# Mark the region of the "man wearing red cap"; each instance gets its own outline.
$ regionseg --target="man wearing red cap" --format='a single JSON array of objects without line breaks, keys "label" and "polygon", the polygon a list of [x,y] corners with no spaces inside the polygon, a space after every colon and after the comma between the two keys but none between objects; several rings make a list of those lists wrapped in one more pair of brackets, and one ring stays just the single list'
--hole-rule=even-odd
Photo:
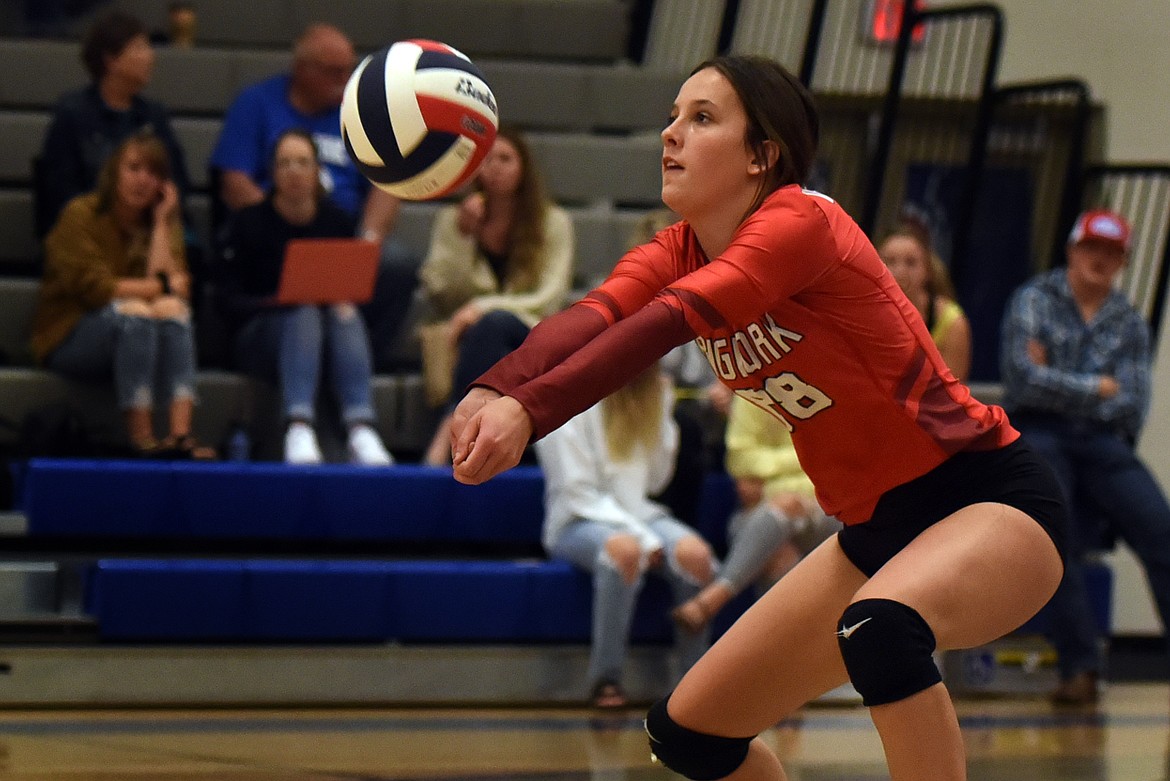
[{"label": "man wearing red cap", "polygon": [[[1035,450],[1048,459],[1061,481],[1073,522],[1068,530],[1066,572],[1052,603],[1050,637],[1058,653],[1061,683],[1051,697],[1056,704],[1092,704],[1098,696],[1100,634],[1088,599],[1083,570],[1083,554],[1099,542],[1102,530],[1093,526],[1101,514],[1111,530],[1128,542],[1143,564],[1164,627],[1170,626],[1170,506],[1151,473],[1136,455],[1135,444],[1149,406],[1151,354],[1149,326],[1113,283],[1129,258],[1131,227],[1120,215],[1104,210],[1092,210],[1079,215],[1067,242],[1067,266],[1048,271],[1021,287],[1011,298],[1002,331],[1001,370],[1010,420]],[[1097,512],[1083,512],[1087,501]]]}]

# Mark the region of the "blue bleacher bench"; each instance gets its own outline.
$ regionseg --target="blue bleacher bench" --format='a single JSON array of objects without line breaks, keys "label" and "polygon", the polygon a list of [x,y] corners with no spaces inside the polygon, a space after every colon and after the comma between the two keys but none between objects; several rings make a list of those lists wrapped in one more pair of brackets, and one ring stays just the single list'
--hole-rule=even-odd
[{"label": "blue bleacher bench", "polygon": [[468,486],[455,482],[448,469],[409,465],[377,470],[336,464],[294,468],[277,462],[208,463],[53,459],[33,459],[26,469],[22,503],[30,536],[136,537],[206,539],[310,539],[473,542],[477,541],[538,542],[543,515],[543,479],[537,467],[519,467],[482,486]]},{"label": "blue bleacher bench", "polygon": [[[591,621],[591,578],[564,562],[530,558],[343,558],[235,557],[225,553],[216,556],[181,554],[160,558],[101,557],[89,569],[85,591],[86,610],[96,619],[102,639],[114,642],[240,642],[587,643]],[[518,467],[479,487],[458,484],[447,469],[403,465],[382,469],[335,466],[297,467],[267,463],[211,463],[34,459],[26,467],[23,502],[30,539],[85,538],[221,541],[230,549],[231,539],[284,541],[297,540],[449,543],[453,548],[479,542],[538,547],[543,519],[543,477],[538,467]],[[632,633],[634,643],[662,643],[673,637],[668,608],[672,601],[667,583],[651,575],[642,591]],[[719,549],[735,495],[727,475],[710,475],[705,486],[701,529]],[[719,617],[714,629],[721,633],[751,600],[745,596]]]},{"label": "blue bleacher bench", "polygon": [[[344,465],[292,466],[274,462],[220,463],[62,459],[32,459],[25,470],[21,503],[30,537],[217,539],[325,540],[527,544],[539,545],[543,516],[543,476],[537,466],[519,466],[478,487],[455,482],[449,469],[412,465],[375,469]],[[723,473],[706,476],[697,529],[720,551],[725,545],[725,525],[736,503],[732,481]]]},{"label": "blue bleacher bench", "polygon": [[[447,543],[454,548],[476,543],[538,547],[543,519],[543,477],[538,467],[517,467],[478,487],[456,483],[448,469],[408,465],[379,469],[339,466],[294,467],[270,463],[212,463],[35,459],[25,469],[23,501],[29,538],[130,538],[227,542],[227,554],[214,556],[179,555],[167,558],[104,558],[93,564],[86,593],[87,607],[99,624],[102,638],[114,641],[312,641],[454,643],[588,642],[592,594],[589,577],[563,562],[483,557],[408,559],[230,558],[230,540],[410,543]],[[734,484],[725,473],[706,476],[697,529],[721,552],[725,549],[725,526],[735,504]],[[635,642],[665,642],[671,637],[667,584],[651,576],[641,597],[633,635]],[[1098,620],[1108,632],[1112,578],[1108,566],[1091,566],[1087,573]],[[718,634],[752,601],[746,593],[716,620]],[[1042,633],[1050,618],[1046,609],[1022,629]]]},{"label": "blue bleacher bench", "polygon": [[[588,643],[590,635],[592,590],[590,577],[565,562],[536,560],[446,560],[348,561],[234,559],[100,559],[91,569],[86,590],[86,611],[96,619],[103,641],[201,642],[387,642],[447,644]],[[673,630],[669,621],[670,591],[666,581],[651,576],[642,591],[631,634],[633,643],[669,643]]]}]

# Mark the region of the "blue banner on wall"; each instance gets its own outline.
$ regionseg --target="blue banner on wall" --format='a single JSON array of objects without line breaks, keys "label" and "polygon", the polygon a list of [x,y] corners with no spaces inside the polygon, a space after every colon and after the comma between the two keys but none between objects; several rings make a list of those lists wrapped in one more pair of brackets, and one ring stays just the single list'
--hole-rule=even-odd
[{"label": "blue banner on wall", "polygon": [[1034,187],[1028,170],[1023,168],[987,168],[984,172],[963,267],[954,267],[954,236],[967,175],[965,168],[941,164],[914,164],[907,167],[904,211],[928,225],[936,249],[954,278],[957,297],[971,324],[973,339],[971,381],[998,382],[1000,335],[1003,313],[1011,293],[1032,275],[1031,243]]}]

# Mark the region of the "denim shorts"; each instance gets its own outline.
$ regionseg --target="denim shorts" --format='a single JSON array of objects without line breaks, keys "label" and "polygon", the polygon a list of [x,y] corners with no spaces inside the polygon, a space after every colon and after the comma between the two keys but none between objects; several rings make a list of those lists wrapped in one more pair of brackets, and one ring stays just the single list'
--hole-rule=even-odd
[{"label": "denim shorts", "polygon": [[1004,504],[1020,510],[1035,520],[1051,538],[1063,557],[1067,513],[1059,483],[1049,466],[1022,440],[996,450],[957,453],[929,472],[886,492],[880,499],[869,522],[844,527],[838,534],[839,545],[851,562],[870,577],[927,528],[963,508],[977,503],[990,502]]}]

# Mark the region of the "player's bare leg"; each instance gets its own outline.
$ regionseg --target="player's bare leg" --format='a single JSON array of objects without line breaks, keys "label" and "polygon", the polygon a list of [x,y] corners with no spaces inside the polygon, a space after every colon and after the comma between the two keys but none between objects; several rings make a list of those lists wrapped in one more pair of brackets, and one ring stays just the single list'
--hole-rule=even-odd
[{"label": "player's bare leg", "polygon": [[[914,608],[930,626],[940,649],[969,647],[989,642],[1011,631],[1035,614],[1053,594],[1063,572],[1060,557],[1050,538],[1038,524],[1018,510],[1000,504],[981,504],[968,507],[927,529],[880,570],[857,594],[857,599],[891,599]],[[954,708],[944,685],[940,683],[905,699],[871,708],[871,716],[881,736],[893,781],[946,781],[966,779],[964,749]]]},{"label": "player's bare leg", "polygon": [[[733,736],[755,735],[766,730],[813,699],[849,680],[836,642],[837,619],[866,579],[845,557],[834,536],[812,552],[753,605],[686,674],[670,698],[668,711],[674,721],[692,730],[712,735]],[[763,741],[753,740],[746,760],[728,779],[787,779],[776,756]]]}]

